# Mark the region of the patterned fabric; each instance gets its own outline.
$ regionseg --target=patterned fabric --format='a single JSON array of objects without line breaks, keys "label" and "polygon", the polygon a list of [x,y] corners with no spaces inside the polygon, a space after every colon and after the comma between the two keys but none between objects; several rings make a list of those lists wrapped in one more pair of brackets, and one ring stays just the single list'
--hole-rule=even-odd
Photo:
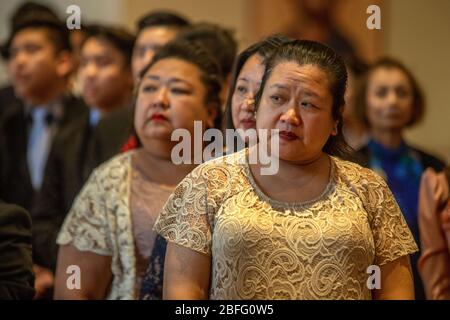
[{"label": "patterned fabric", "polygon": [[[152,236],[152,230],[153,224],[142,224],[138,226],[134,225],[142,220],[144,208],[153,208],[156,217],[170,192],[165,190],[160,192],[157,184],[152,184],[152,188],[140,178],[132,179],[137,176],[132,163],[133,151],[119,155],[102,165],[94,171],[78,196],[63,225],[57,240],[58,245],[72,245],[81,251],[87,251],[102,255],[112,256],[111,270],[113,275],[112,283],[106,299],[137,299],[139,295],[140,278],[144,275],[137,270],[145,270],[153,249],[148,244],[143,245],[141,239],[143,235]],[[153,189],[155,197],[151,198],[147,206],[137,202],[139,195],[135,191],[137,186],[141,186],[143,191]],[[164,199],[156,199],[159,194],[164,194]],[[161,261],[161,257],[153,255],[154,259]],[[144,267],[140,261],[145,261]],[[149,199],[146,194],[145,200]],[[159,204],[159,208],[154,207]]]},{"label": "patterned fabric", "polygon": [[166,249],[167,243],[165,239],[158,235],[156,239],[153,251],[151,256],[149,260],[148,268],[146,272],[145,276],[142,281],[140,295],[140,300],[161,300],[163,291],[164,265]]},{"label": "patterned fabric", "polygon": [[370,168],[382,176],[386,181],[393,193],[402,211],[409,226],[412,230],[414,236],[418,236],[417,219],[417,213],[418,193],[422,174],[424,170],[419,158],[404,142],[397,150],[389,150],[371,139],[368,145],[371,155],[369,164]]},{"label": "patterned fabric", "polygon": [[164,207],[155,225],[155,230],[168,240],[191,249],[212,256],[210,299],[371,299],[371,293],[366,284],[368,277],[367,268],[371,265],[382,265],[416,251],[417,247],[398,206],[383,179],[369,170],[352,163],[332,157],[331,180],[321,196],[311,201],[300,203],[285,203],[273,200],[263,193],[253,179],[247,161],[248,148],[237,153],[211,161],[199,166],[180,183]]}]

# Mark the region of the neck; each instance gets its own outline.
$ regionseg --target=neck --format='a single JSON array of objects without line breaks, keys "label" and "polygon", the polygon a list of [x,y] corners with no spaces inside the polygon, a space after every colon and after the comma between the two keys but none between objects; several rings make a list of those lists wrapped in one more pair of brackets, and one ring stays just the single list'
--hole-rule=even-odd
[{"label": "neck", "polygon": [[177,165],[173,163],[169,157],[164,157],[153,153],[141,147],[136,153],[136,162],[139,168],[149,180],[158,183],[170,185],[176,185],[188,174],[196,167],[196,165],[190,164],[183,164]]},{"label": "neck", "polygon": [[66,89],[66,83],[65,81],[61,81],[59,82],[54,84],[47,90],[41,90],[43,91],[38,93],[40,94],[35,96],[28,99],[27,98],[27,102],[34,106],[41,105],[46,106],[50,104],[64,94]]},{"label": "neck", "polygon": [[119,109],[123,107],[130,101],[131,97],[131,92],[128,92],[120,97],[116,97],[116,99],[109,101],[103,105],[99,105],[98,108],[99,112],[103,115],[102,116],[111,112]]},{"label": "neck", "polygon": [[[293,162],[279,159],[279,169],[274,177],[281,179],[285,181],[290,181],[294,185],[300,186],[305,184],[312,178],[313,178],[319,174],[327,173],[329,172],[330,164],[329,156],[322,152],[321,153],[312,158],[305,160]],[[261,168],[261,164],[256,164],[253,170],[258,176]],[[252,149],[250,152],[254,152]]]},{"label": "neck", "polygon": [[401,130],[378,130],[372,129],[371,132],[372,139],[376,142],[389,149],[397,149],[401,144],[403,140],[403,138]]}]

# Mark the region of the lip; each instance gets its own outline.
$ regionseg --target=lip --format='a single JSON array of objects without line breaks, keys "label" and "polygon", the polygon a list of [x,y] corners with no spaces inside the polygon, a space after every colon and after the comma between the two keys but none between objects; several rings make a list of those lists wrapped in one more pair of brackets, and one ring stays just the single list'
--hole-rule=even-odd
[{"label": "lip", "polygon": [[280,131],[279,132],[279,138],[284,140],[289,141],[297,140],[299,138],[295,133],[291,131],[282,130]]},{"label": "lip", "polygon": [[157,122],[168,121],[168,118],[161,114],[157,113],[154,114],[149,117],[150,122],[151,121]]},{"label": "lip", "polygon": [[251,118],[246,118],[248,119],[244,119],[240,121],[241,125],[246,129],[253,128],[255,127],[256,122],[255,120]]}]

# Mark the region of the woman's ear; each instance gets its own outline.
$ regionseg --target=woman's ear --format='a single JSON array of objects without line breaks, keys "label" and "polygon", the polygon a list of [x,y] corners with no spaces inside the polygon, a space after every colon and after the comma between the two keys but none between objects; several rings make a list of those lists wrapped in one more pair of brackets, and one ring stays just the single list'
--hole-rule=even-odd
[{"label": "woman's ear", "polygon": [[334,125],[332,130],[331,135],[336,136],[338,133],[338,128],[339,120],[336,120],[334,123]]}]

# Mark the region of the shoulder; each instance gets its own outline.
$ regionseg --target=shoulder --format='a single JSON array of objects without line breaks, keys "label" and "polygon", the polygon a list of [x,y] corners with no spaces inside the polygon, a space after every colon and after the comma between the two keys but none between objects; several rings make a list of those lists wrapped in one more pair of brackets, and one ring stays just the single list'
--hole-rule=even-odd
[{"label": "shoulder", "polygon": [[[26,210],[16,205],[4,203],[5,202],[0,202],[0,229],[2,230],[1,234],[5,234],[5,229],[12,230],[16,230],[25,229],[29,230],[31,227],[31,220],[30,216]],[[31,230],[30,233],[31,236]]]},{"label": "shoulder", "polygon": [[442,171],[445,166],[445,162],[438,158],[418,148],[412,147],[410,147],[419,157],[424,169],[431,168],[432,168],[436,171]]},{"label": "shoulder", "polygon": [[206,178],[212,178],[219,174],[226,177],[232,177],[235,173],[240,172],[245,164],[245,158],[247,149],[243,149],[243,150],[227,155],[209,160],[199,166],[191,172],[195,175],[201,175]]},{"label": "shoulder", "polygon": [[387,186],[385,180],[379,175],[370,169],[364,167],[359,164],[341,159],[336,157],[332,157],[336,167],[336,174],[339,181],[344,183],[350,186],[354,189],[357,189],[364,192],[368,188],[379,186],[385,187]]},{"label": "shoulder", "polygon": [[83,100],[72,95],[68,95],[63,97],[61,101],[61,105],[64,111],[61,126],[71,123],[76,119],[89,115],[89,109],[83,101]]},{"label": "shoulder", "polygon": [[[131,168],[131,159],[133,151],[128,152],[119,154],[107,161],[98,166],[93,172],[92,176],[93,175],[97,177],[97,179],[110,179],[114,181],[118,181],[130,172]],[[119,181],[122,182],[127,182],[125,181]]]}]

